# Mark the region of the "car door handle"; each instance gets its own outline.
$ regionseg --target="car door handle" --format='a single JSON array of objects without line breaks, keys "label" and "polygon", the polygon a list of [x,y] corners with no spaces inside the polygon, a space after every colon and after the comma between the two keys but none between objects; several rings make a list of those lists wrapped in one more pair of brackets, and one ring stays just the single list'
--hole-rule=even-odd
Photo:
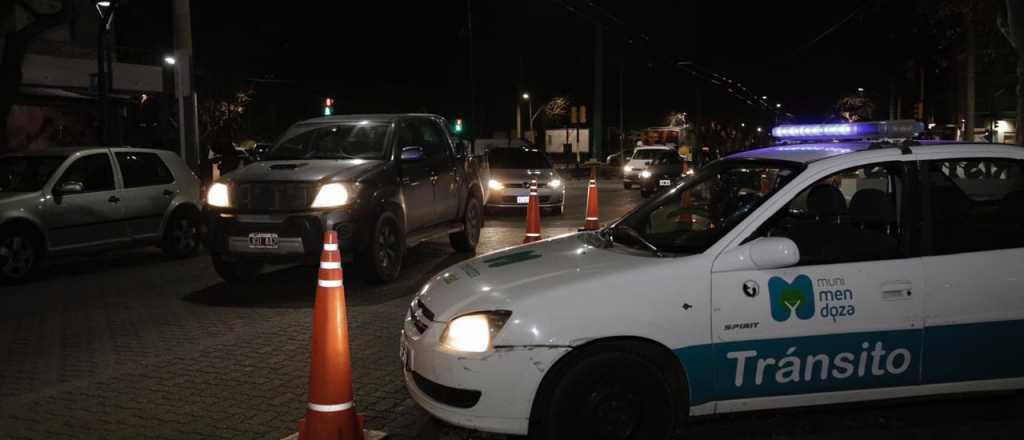
[{"label": "car door handle", "polygon": [[119,197],[115,196],[111,196],[106,200],[110,203],[118,203],[122,200]]},{"label": "car door handle", "polygon": [[175,193],[175,192],[169,189],[165,189],[162,193],[164,196],[169,197],[174,195]]},{"label": "car door handle", "polygon": [[882,283],[881,295],[883,300],[905,300],[912,297],[912,283],[908,281],[904,281],[889,281]]}]

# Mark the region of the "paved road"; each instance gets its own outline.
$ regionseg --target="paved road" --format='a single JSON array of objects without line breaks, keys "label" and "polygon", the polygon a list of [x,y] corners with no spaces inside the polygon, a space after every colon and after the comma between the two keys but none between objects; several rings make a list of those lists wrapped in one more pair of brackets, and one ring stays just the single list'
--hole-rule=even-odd
[{"label": "paved road", "polygon": [[[42,280],[21,286],[4,288],[0,296],[0,438],[281,438],[292,432],[305,407],[315,269],[289,266],[270,271],[249,287],[237,290],[221,282],[204,257],[180,261],[168,261],[157,250],[141,249],[85,258],[52,266]],[[351,330],[356,402],[370,427],[387,430],[396,438],[502,438],[447,427],[434,422],[406,396],[397,353],[397,336],[410,297],[430,275],[471,255],[453,254],[445,240],[436,240],[410,250],[401,281],[385,286],[368,285],[350,273],[346,280]],[[746,438],[944,438],[983,435],[987,438],[1014,438],[1009,434],[1024,431],[1024,404],[1018,395],[854,409],[834,409],[728,417],[695,422],[692,433],[695,438],[741,437]],[[520,243],[523,232],[522,212],[503,212],[489,218],[482,236],[481,253]],[[570,231],[581,223],[585,204],[582,187],[573,186],[564,216],[544,218],[545,236]],[[602,186],[602,220],[622,214],[640,201],[639,195],[611,182]]]}]

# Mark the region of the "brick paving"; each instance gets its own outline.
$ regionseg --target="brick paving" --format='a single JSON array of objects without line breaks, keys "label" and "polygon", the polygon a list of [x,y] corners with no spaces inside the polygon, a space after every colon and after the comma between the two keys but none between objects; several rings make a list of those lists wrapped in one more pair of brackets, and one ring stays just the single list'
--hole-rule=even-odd
[{"label": "brick paving", "polygon": [[[71,260],[53,265],[42,279],[27,285],[5,288],[0,295],[0,438],[110,438],[114,439],[283,438],[292,432],[305,407],[315,268],[283,267],[269,272],[242,292],[220,282],[205,256],[181,261],[166,260],[157,250],[140,249]],[[396,339],[410,297],[430,275],[468,256],[453,254],[444,239],[410,249],[401,280],[386,286],[367,285],[351,273],[346,279],[357,406],[371,428],[386,430],[395,438],[499,439],[504,437],[461,430],[434,422],[410,400],[402,382]],[[855,409],[724,417],[695,422],[690,434],[695,438],[965,438],[980,434],[987,438],[1018,438],[1011,433],[1024,432],[1024,405],[1018,394],[992,397]],[[489,218],[482,237],[481,252],[517,244],[522,238],[522,213],[500,213]],[[544,219],[545,236],[569,231],[581,223],[583,211],[582,189],[575,183],[565,217]],[[602,220],[624,212],[640,200],[636,192],[624,192],[614,181],[602,185]]]}]

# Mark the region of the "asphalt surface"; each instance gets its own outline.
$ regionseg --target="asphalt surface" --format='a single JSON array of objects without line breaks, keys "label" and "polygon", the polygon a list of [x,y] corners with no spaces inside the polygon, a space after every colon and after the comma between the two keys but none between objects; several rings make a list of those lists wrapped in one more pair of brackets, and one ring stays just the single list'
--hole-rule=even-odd
[{"label": "asphalt surface", "polygon": [[[245,288],[230,287],[217,278],[206,256],[171,261],[155,249],[137,249],[79,258],[50,266],[41,279],[24,285],[3,287],[0,296],[0,438],[283,438],[294,431],[306,405],[312,306],[315,290],[315,267],[276,267]],[[402,380],[397,344],[399,331],[411,295],[433,274],[472,255],[453,253],[446,240],[435,240],[409,250],[400,281],[384,286],[367,284],[352,274],[346,274],[356,403],[369,428],[387,431],[396,439],[424,438],[487,439],[504,437],[471,432],[436,423],[409,398]],[[690,431],[692,438],[913,438],[1018,438],[1024,430],[1024,400],[1017,392],[1003,395],[728,416],[693,421]],[[488,217],[478,252],[486,252],[514,245],[523,240],[523,211],[502,211]],[[583,186],[571,185],[565,215],[543,218],[544,236],[568,232],[581,225],[585,206]],[[623,191],[619,183],[602,181],[601,217],[605,222],[627,211],[641,201],[637,191]]]}]

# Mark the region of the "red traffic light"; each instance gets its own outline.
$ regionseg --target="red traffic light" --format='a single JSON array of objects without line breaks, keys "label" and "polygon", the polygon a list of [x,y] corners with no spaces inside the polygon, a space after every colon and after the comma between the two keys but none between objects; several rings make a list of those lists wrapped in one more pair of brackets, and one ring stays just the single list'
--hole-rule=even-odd
[{"label": "red traffic light", "polygon": [[325,107],[332,107],[334,102],[333,98],[325,98],[324,103]]}]

